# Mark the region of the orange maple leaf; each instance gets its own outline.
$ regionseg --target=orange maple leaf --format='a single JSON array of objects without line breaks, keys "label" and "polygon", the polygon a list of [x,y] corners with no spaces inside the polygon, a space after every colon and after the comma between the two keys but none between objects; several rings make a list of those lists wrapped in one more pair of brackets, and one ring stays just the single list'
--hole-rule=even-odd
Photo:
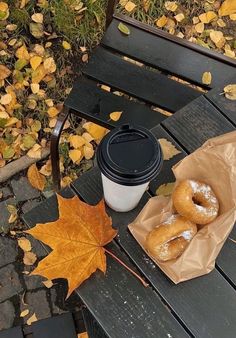
[{"label": "orange maple leaf", "polygon": [[42,275],[48,279],[63,278],[68,279],[68,292],[67,297],[85,280],[94,272],[98,269],[105,273],[106,271],[106,261],[105,250],[103,246],[110,242],[118,232],[111,227],[111,218],[106,214],[104,200],[100,201],[96,206],[89,205],[81,201],[77,196],[70,199],[66,199],[57,194],[59,211],[59,219],[53,222],[42,224],[38,224],[33,228],[25,232],[32,235],[37,239],[50,246],[53,250],[47,257],[40,261],[37,267],[31,274],[36,275]]}]

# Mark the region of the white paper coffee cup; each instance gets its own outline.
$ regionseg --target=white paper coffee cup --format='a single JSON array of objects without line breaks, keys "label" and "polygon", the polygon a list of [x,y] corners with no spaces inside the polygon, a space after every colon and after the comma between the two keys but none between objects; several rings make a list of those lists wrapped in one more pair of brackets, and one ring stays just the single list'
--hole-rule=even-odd
[{"label": "white paper coffee cup", "polygon": [[160,145],[151,132],[142,127],[136,126],[125,125],[115,129],[105,136],[98,147],[97,156],[98,165],[101,171],[104,195],[107,205],[116,211],[123,212],[129,211],[136,207],[152,179],[157,176],[161,169],[163,162],[163,158]]}]

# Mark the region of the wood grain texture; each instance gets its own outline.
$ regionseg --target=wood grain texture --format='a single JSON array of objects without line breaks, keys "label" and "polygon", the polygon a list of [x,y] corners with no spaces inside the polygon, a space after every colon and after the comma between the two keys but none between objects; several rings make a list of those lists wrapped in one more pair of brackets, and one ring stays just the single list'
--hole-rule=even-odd
[{"label": "wood grain texture", "polygon": [[7,330],[4,330],[0,332],[0,338],[24,338],[22,330],[22,328],[18,326],[18,327],[11,328]]},{"label": "wood grain texture", "polygon": [[209,88],[222,85],[230,74],[234,73],[236,77],[236,68],[190,49],[175,42],[171,42],[160,36],[156,36],[141,29],[128,24],[126,24],[130,31],[130,35],[126,36],[119,31],[118,28],[119,20],[113,18],[113,20],[105,34],[102,41],[102,44],[119,52],[151,66],[164,70],[169,73],[174,74],[195,83],[202,85],[202,76],[204,72],[211,72],[212,76],[212,82]]},{"label": "wood grain texture", "polygon": [[160,185],[176,181],[173,173],[172,170],[173,165],[174,165],[187,155],[186,153],[176,142],[163,128],[163,127],[159,125],[152,129],[151,130],[151,131],[157,139],[163,138],[169,141],[170,142],[181,152],[173,157],[172,159],[164,161],[162,169],[158,176],[151,181],[149,186],[150,194],[155,195],[157,189]]},{"label": "wood grain texture", "polygon": [[135,65],[122,59],[121,57],[110,52],[99,46],[92,55],[88,64],[83,70],[84,74],[90,77],[128,94],[165,109],[169,111],[174,112],[187,104],[200,95],[200,92],[180,83],[170,79],[166,76],[158,72]]},{"label": "wood grain texture", "polygon": [[236,293],[233,287],[231,287],[221,274],[216,269],[207,275],[174,285],[141,249],[139,245],[125,227],[120,228],[118,239],[119,243],[138,267],[144,274],[161,296],[184,323],[195,337],[202,338],[221,338],[226,336],[231,338],[235,337],[236,324],[235,320],[236,302]]},{"label": "wood grain texture", "polygon": [[[155,338],[157,333],[162,337],[166,337],[169,333],[173,337],[177,337],[181,338],[188,337],[188,335],[179,323],[162,302],[157,294],[149,287],[145,288],[142,284],[125,269],[111,258],[107,257],[107,271],[105,276],[99,270],[94,274],[85,282],[81,286],[76,292],[86,305],[108,336],[112,338],[129,337],[142,338],[146,336]],[[58,215],[57,204],[55,196],[44,202],[24,216],[24,221],[28,227],[34,226],[36,222],[49,222],[55,220]],[[131,267],[135,269],[126,256],[120,249],[114,241],[107,247]],[[72,190],[68,189],[65,195],[69,197],[73,194]],[[91,199],[90,202],[95,202]]]},{"label": "wood grain texture", "polygon": [[234,126],[203,96],[201,96],[177,112],[172,116],[167,119],[162,123],[163,125],[187,151],[191,152],[195,150],[199,147],[206,141],[210,138],[226,133],[230,131],[234,130]]},{"label": "wood grain texture", "polygon": [[77,338],[77,333],[76,335],[75,327],[72,315],[69,311],[68,313],[63,314],[58,316],[45,319],[35,322],[32,325],[33,333],[33,337],[36,338]]},{"label": "wood grain texture", "polygon": [[[236,125],[236,100],[230,100],[225,97],[223,88],[222,86],[214,89],[210,91],[205,95],[208,100],[220,111],[225,116],[235,125]],[[226,83],[229,84],[236,83],[236,75],[235,78],[228,82]]]},{"label": "wood grain texture", "polygon": [[[152,110],[146,105],[143,103],[131,101],[126,98],[115,95],[98,88],[97,82],[81,77],[74,83],[71,93],[65,102],[66,106],[78,113],[79,116],[85,118],[90,121],[97,123],[105,127],[110,129],[123,124],[130,123],[134,123],[140,125],[149,129],[157,125],[167,117],[162,114]],[[115,111],[122,111],[121,117],[117,122],[110,120],[110,113]]]}]

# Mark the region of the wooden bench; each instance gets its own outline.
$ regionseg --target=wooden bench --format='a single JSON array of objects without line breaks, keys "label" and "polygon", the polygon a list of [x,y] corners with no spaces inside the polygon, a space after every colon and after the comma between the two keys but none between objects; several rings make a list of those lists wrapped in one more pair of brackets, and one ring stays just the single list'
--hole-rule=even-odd
[{"label": "wooden bench", "polygon": [[[60,183],[58,145],[60,135],[66,120],[70,114],[74,114],[81,118],[85,118],[110,129],[121,124],[133,122],[151,129],[163,122],[168,117],[153,109],[153,107],[160,108],[172,113],[180,110],[198,98],[202,108],[206,103],[205,93],[212,93],[227,82],[228,78],[236,75],[236,61],[230,58],[162,31],[120,14],[114,14],[115,0],[108,0],[106,31],[100,45],[94,50],[87,65],[82,70],[82,74],[75,82],[72,90],[64,105],[64,109],[60,115],[51,139],[51,151],[53,178],[55,189],[59,191]],[[212,72],[212,83],[208,86],[202,84],[202,76],[204,72]],[[124,111],[118,122],[110,121],[109,114],[114,111]],[[130,29],[130,36],[124,35],[118,28],[120,21]],[[101,89],[100,84],[105,84],[111,88],[110,93]],[[142,63],[143,67],[127,60],[127,57]],[[117,91],[127,94],[129,98],[122,96],[116,96]],[[175,123],[175,118],[168,120]],[[209,94],[209,100],[214,94]],[[202,119],[208,118],[202,115]]]}]

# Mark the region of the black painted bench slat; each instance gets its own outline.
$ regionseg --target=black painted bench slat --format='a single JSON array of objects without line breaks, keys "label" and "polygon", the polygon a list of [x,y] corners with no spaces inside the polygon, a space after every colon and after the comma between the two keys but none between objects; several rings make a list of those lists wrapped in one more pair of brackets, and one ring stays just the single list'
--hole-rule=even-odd
[{"label": "black painted bench slat", "polygon": [[[103,90],[98,87],[98,82],[90,80],[83,77],[80,77],[75,83],[71,92],[65,103],[66,106],[73,110],[78,111],[78,115],[103,126],[110,129],[116,126],[135,121],[135,124],[141,125],[149,129],[155,126],[164,120],[166,116],[156,111],[151,110],[147,105],[132,101],[125,98]],[[110,120],[110,113],[115,111],[122,111],[121,117],[117,122]]]},{"label": "black painted bench slat", "polygon": [[162,124],[170,133],[187,151],[191,152],[195,150],[199,147],[208,139],[234,130],[233,124],[226,119],[204,96],[201,96],[180,110],[172,116],[165,120]]},{"label": "black painted bench slat", "polygon": [[156,105],[169,111],[174,112],[202,94],[202,93],[190,87],[170,79],[159,72],[144,68],[123,60],[121,56],[116,55],[109,51],[101,47],[98,47],[91,57],[87,66],[83,68],[83,73],[92,78],[102,82],[116,89],[143,100],[154,105]]},{"label": "black painted bench slat", "polygon": [[150,33],[128,23],[130,22],[125,23],[130,30],[130,35],[126,36],[118,30],[119,19],[114,19],[108,28],[103,38],[102,43],[103,45],[153,67],[166,71],[169,74],[174,74],[189,81],[203,86],[202,81],[202,76],[204,72],[211,72],[212,76],[212,82],[209,87],[211,88],[222,85],[227,78],[234,73],[236,77],[236,70],[233,64],[233,60],[231,60],[232,64],[233,65],[225,64],[220,61],[200,53],[182,45],[181,44],[181,39],[175,37],[175,41],[166,40],[164,36],[158,36],[160,30],[156,30],[157,35]]},{"label": "black painted bench slat", "polygon": [[0,334],[0,338],[24,338],[23,334],[22,329],[21,327],[13,327],[13,328],[6,330],[1,331]]}]

